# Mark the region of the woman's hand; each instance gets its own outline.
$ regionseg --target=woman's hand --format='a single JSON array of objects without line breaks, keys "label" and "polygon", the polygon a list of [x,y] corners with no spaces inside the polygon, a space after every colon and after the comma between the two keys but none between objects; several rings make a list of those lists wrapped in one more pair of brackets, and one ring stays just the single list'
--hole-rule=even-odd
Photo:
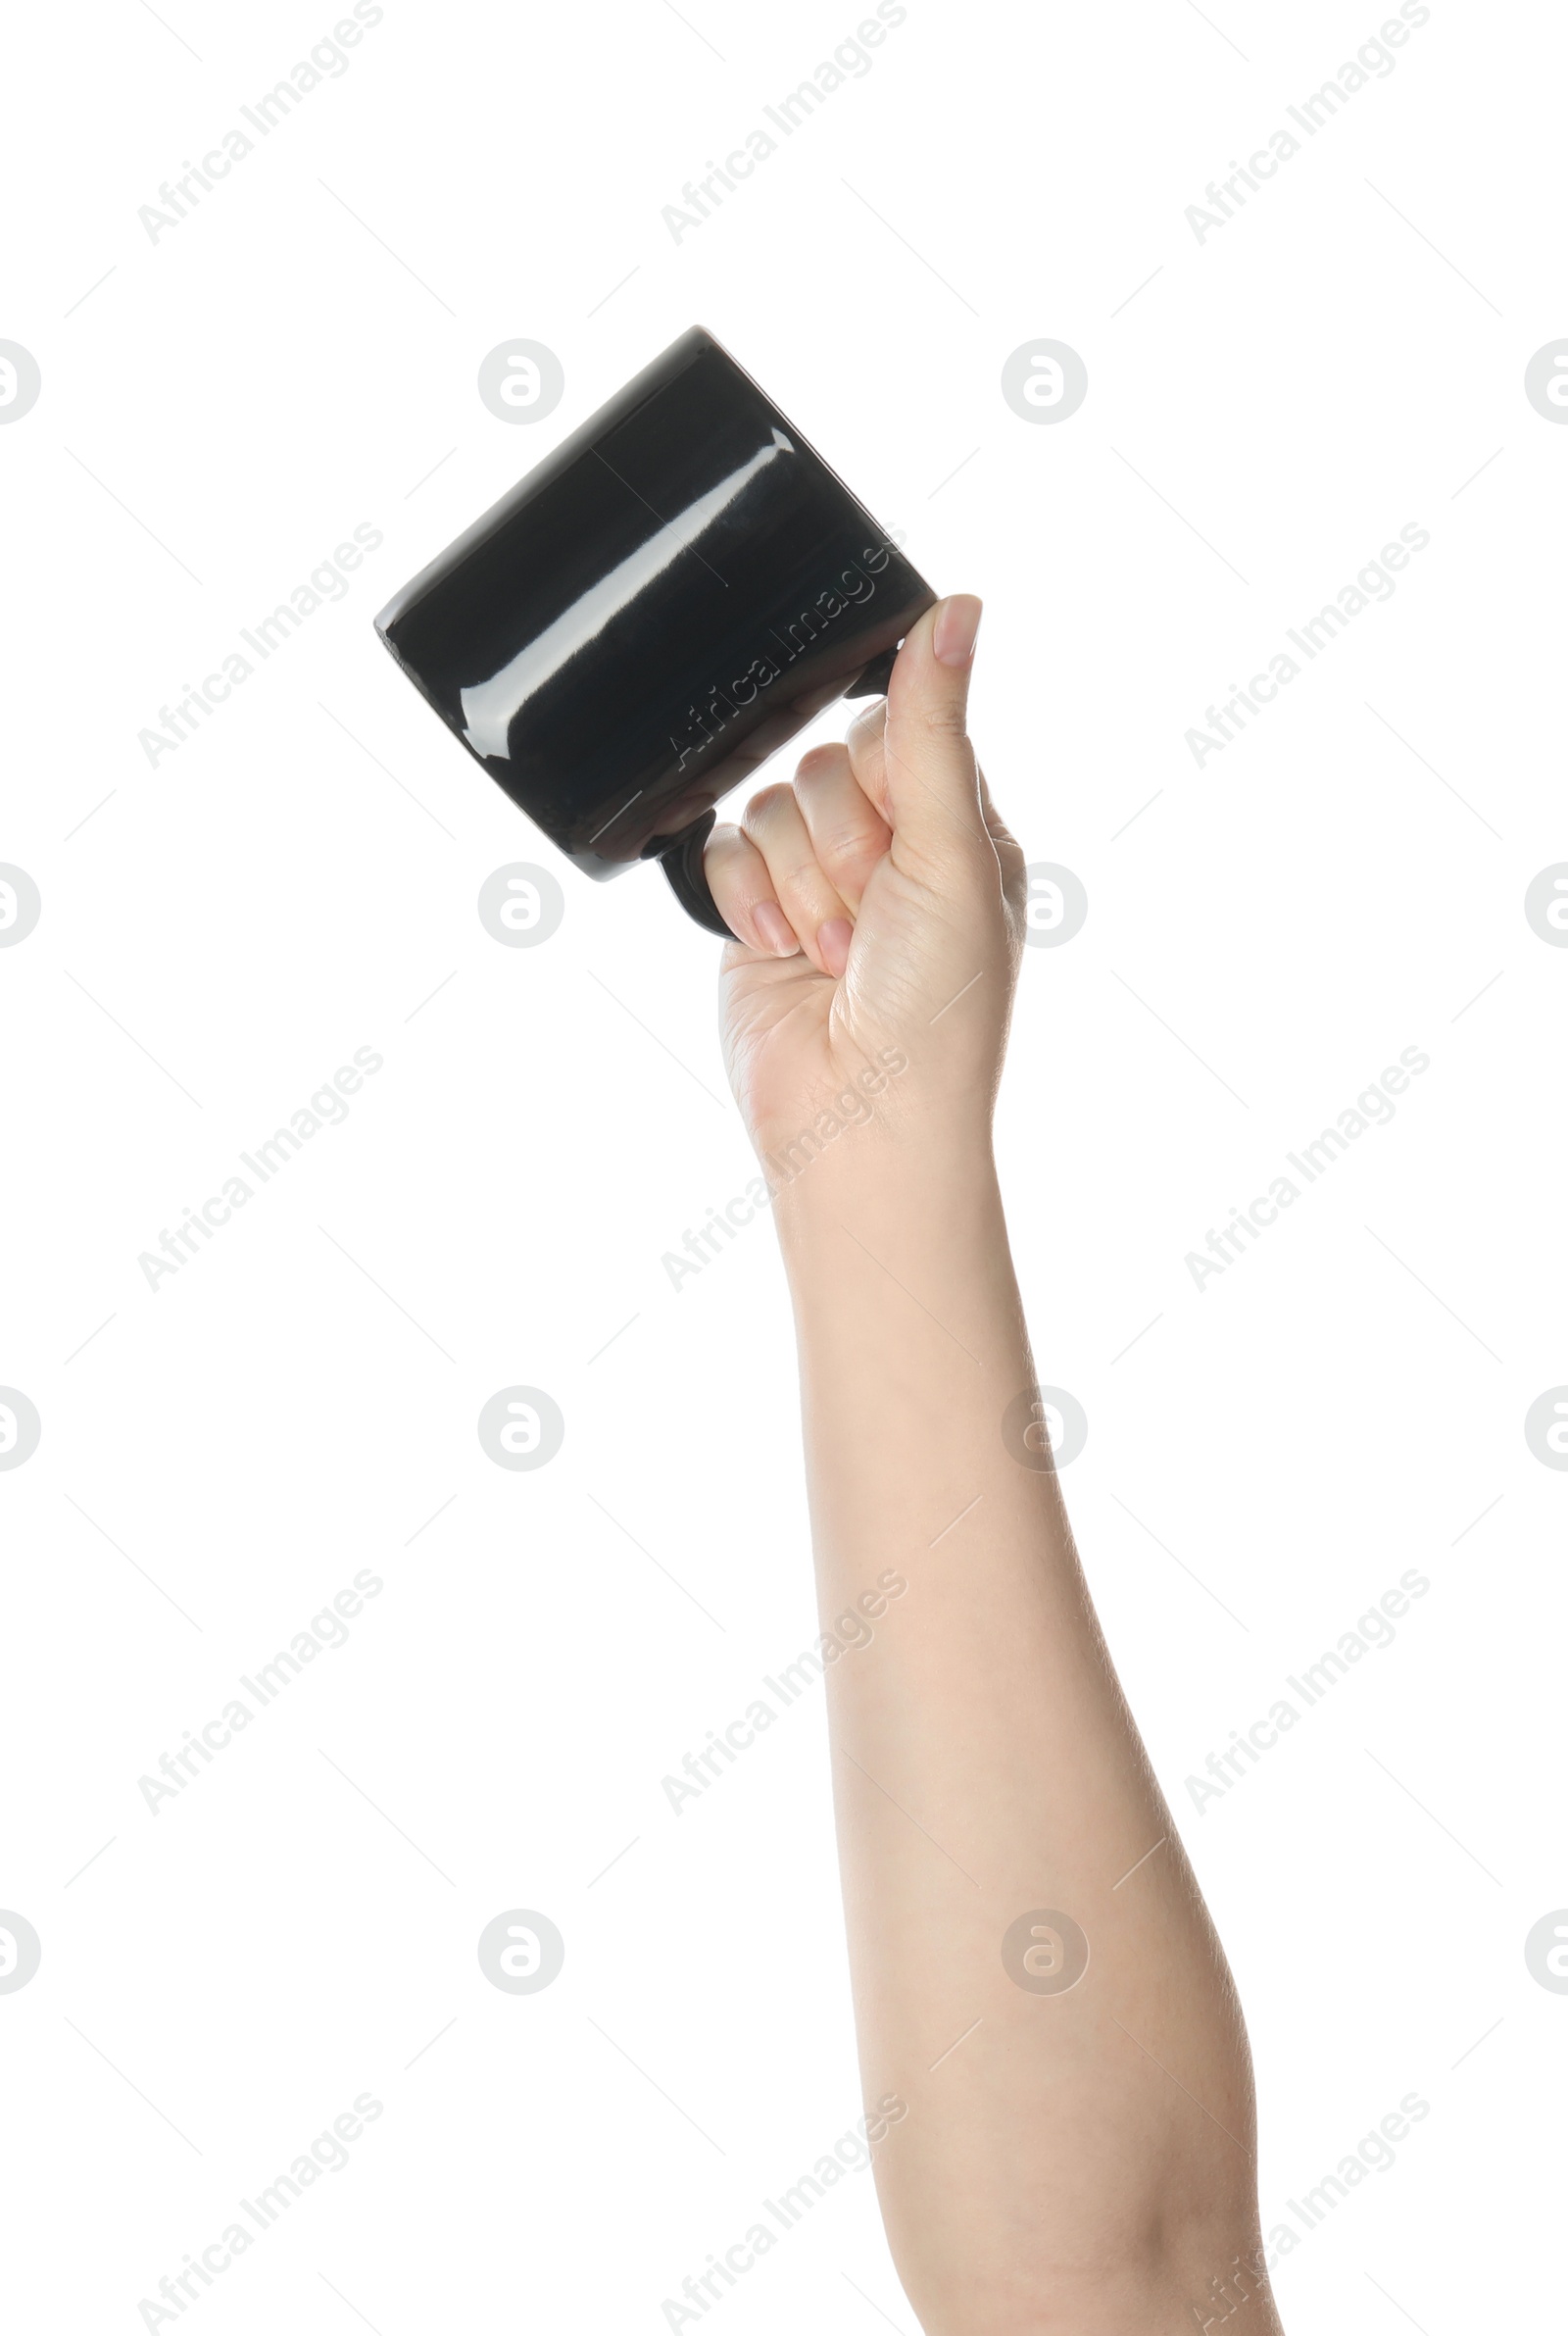
[{"label": "woman's hand", "polygon": [[774,783],[753,798],[741,825],[715,828],[704,864],[715,903],[737,935],[721,962],[721,1018],[728,1073],[759,1154],[781,1161],[830,1113],[834,1136],[848,1119],[866,1119],[873,1096],[884,1126],[942,1117],[944,1132],[988,1137],[1023,932],[1024,856],[994,811],[964,724],[980,604],[973,596],[955,596],[924,615],[904,642],[886,697],[859,711],[843,745],[818,746],[802,759],[793,785]]}]

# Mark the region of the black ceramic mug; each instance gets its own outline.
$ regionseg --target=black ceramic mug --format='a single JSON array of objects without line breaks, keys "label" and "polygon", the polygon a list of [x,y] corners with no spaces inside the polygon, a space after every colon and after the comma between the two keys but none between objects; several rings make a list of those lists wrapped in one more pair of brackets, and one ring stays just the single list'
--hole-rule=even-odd
[{"label": "black ceramic mug", "polygon": [[683,907],[707,929],[728,937],[702,871],[714,806],[835,697],[884,691],[899,642],[937,595],[800,433],[710,334],[696,326],[680,337],[393,598],[375,627],[405,672],[503,789],[583,871],[602,881],[638,860],[659,858]]}]

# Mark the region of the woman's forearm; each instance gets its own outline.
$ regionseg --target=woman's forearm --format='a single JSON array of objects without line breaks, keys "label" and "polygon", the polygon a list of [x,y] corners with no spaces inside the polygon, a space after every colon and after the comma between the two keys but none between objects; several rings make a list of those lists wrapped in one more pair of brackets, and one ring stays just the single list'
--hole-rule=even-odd
[{"label": "woman's forearm", "polygon": [[[865,1645],[831,1667],[829,1711],[851,1955],[866,2098],[896,2090],[911,2109],[878,2151],[878,2179],[891,2244],[928,2331],[1189,2328],[1212,2278],[1255,2286],[1251,2083],[1244,2034],[1221,1954],[1116,1682],[1082,1575],[1032,1405],[1034,1373],[988,1144],[919,1123],[851,1132],[780,1195],[776,1211],[795,1302],[812,1521],[824,1628],[893,1569],[909,1583]],[[1251,2315],[1259,2336],[1273,2324],[1263,2297]]]},{"label": "woman's forearm", "polygon": [[816,1152],[774,1200],[800,1339],[808,1469],[823,1618],[876,1616],[831,1665],[828,1703],[852,1965],[866,2098],[899,2093],[909,2107],[876,2149],[879,2191],[896,2262],[928,2336],[1164,2335],[1252,2304],[1251,2336],[1278,2336],[1272,2304],[1258,2285],[1251,2088],[1245,2034],[1222,1956],[1118,1687],[1076,1559],[1041,1416],[989,1143],[1020,956],[1027,886],[1024,855],[992,805],[963,720],[980,605],[959,595],[921,618],[897,655],[886,703],[860,712],[843,747],[817,749],[708,844],[709,878],[739,944],[720,977],[729,1073],[764,1163]]}]

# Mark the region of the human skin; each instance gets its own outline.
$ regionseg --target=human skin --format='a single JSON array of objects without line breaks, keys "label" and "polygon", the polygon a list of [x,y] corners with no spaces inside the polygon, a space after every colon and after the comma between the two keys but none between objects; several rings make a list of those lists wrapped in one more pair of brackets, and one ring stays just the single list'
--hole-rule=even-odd
[{"label": "human skin", "polygon": [[[778,1186],[773,1207],[794,1304],[813,1542],[824,1629],[893,1566],[910,1588],[826,1674],[837,1822],[864,2098],[898,2093],[909,2109],[874,2152],[878,2192],[893,2257],[926,2336],[1174,2336],[1246,2308],[1245,2336],[1281,2336],[1258,2243],[1253,2086],[1243,2017],[1221,1948],[1118,1683],[1076,1554],[1055,1471],[1003,1423],[1035,1377],[994,1163],[991,1126],[1023,939],[1024,857],[993,809],[964,725],[980,603],[960,595],[923,616],[901,650],[886,698],[859,712],[844,745],[818,747],[710,840],[706,871],[735,940],[721,962],[721,1023],[730,1079],[760,1156],[776,1161],[866,1073],[883,1076],[869,1112]],[[1063,1992],[1032,1992],[1004,1967],[1003,1939],[1019,1916],[1059,1909],[1088,1938],[1088,1969]],[[1050,1977],[1058,1953],[1047,1937],[1029,1967]]]}]

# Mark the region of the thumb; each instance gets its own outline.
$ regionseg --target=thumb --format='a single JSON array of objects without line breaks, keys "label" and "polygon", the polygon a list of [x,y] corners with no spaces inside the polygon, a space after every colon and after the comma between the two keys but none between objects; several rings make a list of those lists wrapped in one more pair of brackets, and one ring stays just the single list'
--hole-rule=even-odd
[{"label": "thumb", "polygon": [[904,642],[889,681],[884,738],[885,782],[896,841],[908,847],[920,862],[943,862],[987,840],[980,808],[978,767],[966,729],[967,698],[982,606],[977,596],[962,594],[944,599],[920,618]]}]

